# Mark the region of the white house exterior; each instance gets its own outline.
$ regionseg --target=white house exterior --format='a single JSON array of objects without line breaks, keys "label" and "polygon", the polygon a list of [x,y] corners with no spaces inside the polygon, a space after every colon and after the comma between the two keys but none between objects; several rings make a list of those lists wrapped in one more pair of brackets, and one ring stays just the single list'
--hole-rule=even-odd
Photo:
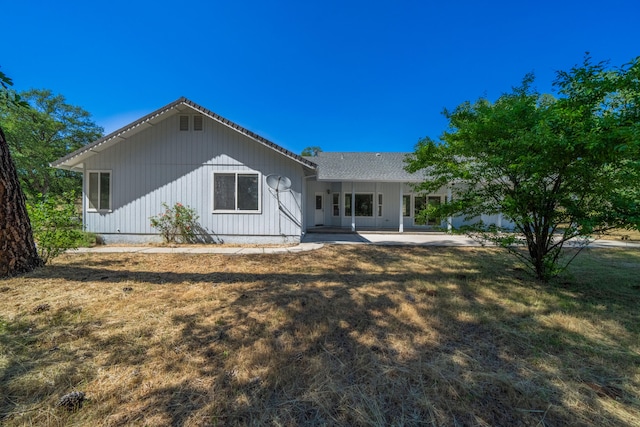
[{"label": "white house exterior", "polygon": [[[303,231],[302,202],[306,176],[314,174],[315,164],[184,98],[180,99],[54,162],[51,166],[83,172],[83,220],[86,230],[101,235],[106,242],[147,242],[161,240],[157,230],[151,227],[149,218],[162,212],[162,202],[171,205],[178,203],[194,208],[199,216],[199,224],[217,241],[254,243],[299,241]],[[270,173],[285,176],[291,180],[291,189],[276,195],[266,185],[265,180]]]},{"label": "white house exterior", "polygon": [[[77,171],[83,173],[83,222],[87,231],[101,235],[107,243],[141,243],[161,240],[159,232],[150,226],[150,218],[163,212],[162,204],[181,203],[196,210],[205,240],[239,243],[271,243],[298,242],[306,231],[319,227],[339,227],[347,230],[372,229],[398,230],[425,229],[461,225],[460,219],[428,219],[427,224],[418,224],[415,213],[426,203],[443,203],[449,195],[446,189],[430,195],[415,194],[411,185],[425,178],[403,171],[405,153],[321,153],[316,157],[301,157],[220,116],[183,97],[144,117],[52,163],[53,167]],[[282,192],[273,188],[278,177],[287,187]]]}]

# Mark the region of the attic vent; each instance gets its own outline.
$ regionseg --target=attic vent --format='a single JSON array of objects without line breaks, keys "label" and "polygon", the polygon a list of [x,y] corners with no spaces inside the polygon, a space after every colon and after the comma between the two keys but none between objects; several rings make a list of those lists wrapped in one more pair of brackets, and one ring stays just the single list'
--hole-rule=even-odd
[{"label": "attic vent", "polygon": [[197,115],[193,117],[193,127],[194,131],[202,131],[203,129],[203,116],[202,116]]},{"label": "attic vent", "polygon": [[183,115],[181,115],[180,118],[179,127],[180,131],[188,131],[189,129],[189,116]]}]

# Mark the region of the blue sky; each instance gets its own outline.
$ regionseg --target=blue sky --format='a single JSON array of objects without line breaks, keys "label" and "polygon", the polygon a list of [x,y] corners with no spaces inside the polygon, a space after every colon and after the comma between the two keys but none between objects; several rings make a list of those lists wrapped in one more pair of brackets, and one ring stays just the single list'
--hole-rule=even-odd
[{"label": "blue sky", "polygon": [[163,1],[1,1],[3,43],[0,56],[0,69],[14,80],[16,90],[45,87],[65,96],[68,102],[85,108],[108,133],[184,95],[199,104],[297,153],[307,146],[319,146],[325,151],[411,151],[421,136],[437,137],[448,125],[440,111],[482,96],[494,99],[518,84],[526,73],[535,72],[537,89],[549,93],[556,70],[565,70],[581,62],[587,50],[597,60],[611,60],[612,65],[621,65],[640,55],[639,8],[638,0],[442,1],[205,1],[175,2]]}]

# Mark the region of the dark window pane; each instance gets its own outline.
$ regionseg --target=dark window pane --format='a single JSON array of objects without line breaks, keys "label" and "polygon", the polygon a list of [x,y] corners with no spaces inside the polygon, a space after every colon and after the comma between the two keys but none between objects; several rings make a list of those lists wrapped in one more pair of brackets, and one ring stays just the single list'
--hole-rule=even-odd
[{"label": "dark window pane", "polygon": [[354,202],[355,214],[357,216],[373,216],[373,194],[356,194],[355,197],[355,204]]},{"label": "dark window pane", "polygon": [[338,216],[340,215],[339,208],[339,193],[333,193],[333,216]]},{"label": "dark window pane", "polygon": [[258,210],[258,174],[238,174],[238,210]]},{"label": "dark window pane", "polygon": [[110,173],[100,173],[100,209],[104,209],[106,210],[110,209]]},{"label": "dark window pane", "polygon": [[99,173],[89,173],[89,184],[88,182],[89,187],[88,191],[89,201],[89,208],[97,210],[99,205]]},{"label": "dark window pane", "polygon": [[214,176],[214,210],[235,210],[235,174],[230,174],[216,173]]},{"label": "dark window pane", "polygon": [[410,206],[411,196],[409,195],[403,195],[402,204],[402,208],[403,216],[408,217],[410,216]]},{"label": "dark window pane", "polygon": [[322,199],[323,199],[322,195],[316,195],[315,198],[316,206],[316,210],[322,210]]},{"label": "dark window pane", "polygon": [[350,216],[352,215],[351,204],[351,194],[345,194],[345,216]]}]

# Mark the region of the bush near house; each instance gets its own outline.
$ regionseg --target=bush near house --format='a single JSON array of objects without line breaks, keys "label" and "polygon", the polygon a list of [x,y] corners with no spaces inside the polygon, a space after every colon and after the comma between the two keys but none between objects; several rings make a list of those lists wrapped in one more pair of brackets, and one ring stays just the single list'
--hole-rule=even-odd
[{"label": "bush near house", "polygon": [[166,203],[161,203],[165,211],[158,215],[150,218],[151,226],[159,230],[165,243],[175,243],[179,242],[186,243],[195,243],[198,241],[196,231],[199,226],[198,222],[199,217],[193,208],[185,206],[180,203],[176,203],[173,207],[169,207]]},{"label": "bush near house", "polygon": [[82,231],[82,223],[75,206],[76,194],[72,193],[65,193],[61,196],[51,195],[37,197],[35,201],[27,202],[27,208],[39,256],[46,263],[69,249],[76,249],[80,246],[86,246],[88,241],[88,235]]}]

